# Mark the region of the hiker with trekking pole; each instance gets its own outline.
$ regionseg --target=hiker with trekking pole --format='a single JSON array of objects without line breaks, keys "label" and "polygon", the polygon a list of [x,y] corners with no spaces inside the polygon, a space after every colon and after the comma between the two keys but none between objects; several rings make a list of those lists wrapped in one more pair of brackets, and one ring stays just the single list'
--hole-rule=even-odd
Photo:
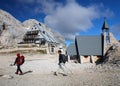
[{"label": "hiker with trekking pole", "polygon": [[16,58],[14,64],[15,65],[17,66],[17,70],[16,70],[15,74],[23,75],[23,73],[21,69],[21,65],[24,63],[25,59],[23,55],[21,57],[19,53],[18,53]]},{"label": "hiker with trekking pole", "polygon": [[66,68],[65,64],[67,60],[66,59],[65,55],[61,53],[63,52],[60,50],[58,50],[59,57],[59,61],[58,66],[59,66],[57,71],[53,73],[55,74],[53,75],[56,75],[57,76],[59,71],[62,70],[63,72],[63,76],[67,76]]}]

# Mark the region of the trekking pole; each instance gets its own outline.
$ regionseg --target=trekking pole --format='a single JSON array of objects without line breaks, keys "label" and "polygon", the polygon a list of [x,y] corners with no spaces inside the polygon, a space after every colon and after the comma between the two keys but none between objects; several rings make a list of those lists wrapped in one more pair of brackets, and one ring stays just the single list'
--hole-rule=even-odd
[{"label": "trekking pole", "polygon": [[71,70],[67,67],[66,68],[66,64],[65,67],[69,72],[70,70],[71,74],[73,74]]},{"label": "trekking pole", "polygon": [[15,65],[11,63],[9,66],[15,66]]}]

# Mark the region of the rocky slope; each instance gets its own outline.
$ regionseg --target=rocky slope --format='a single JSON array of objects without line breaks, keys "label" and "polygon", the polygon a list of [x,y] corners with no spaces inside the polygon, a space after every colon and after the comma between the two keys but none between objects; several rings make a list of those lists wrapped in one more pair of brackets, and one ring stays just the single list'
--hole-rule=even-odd
[{"label": "rocky slope", "polygon": [[34,19],[30,19],[25,21],[22,23],[18,20],[12,16],[12,15],[7,12],[0,9],[0,47],[6,47],[4,48],[11,47],[16,47],[17,45],[17,43],[21,42],[23,38],[23,37],[25,34],[27,30],[27,29],[32,27],[36,24],[39,24],[40,23],[45,30],[46,28],[46,31],[49,31],[52,35],[53,37],[57,39],[59,43],[63,43],[64,44],[65,42],[64,37],[59,34],[56,33],[55,36],[52,30],[50,29],[52,28],[47,27],[45,24],[41,23],[38,21]]},{"label": "rocky slope", "polygon": [[21,26],[21,22],[16,19],[10,14],[7,12],[0,9],[0,25],[4,23],[5,23],[10,26],[17,26],[19,29]]},{"label": "rocky slope", "polygon": [[28,29],[33,27],[33,25],[34,25],[40,22],[34,19],[27,19],[29,20],[25,20],[22,24],[25,28],[29,28]]},{"label": "rocky slope", "polygon": [[120,64],[120,43],[118,44],[113,44],[109,49],[106,54],[106,59],[107,57],[106,62],[106,63],[119,64]]},{"label": "rocky slope", "polygon": [[94,69],[92,71],[106,72],[109,72],[107,71],[111,72],[112,71],[113,72],[118,71],[119,73],[120,69],[120,44],[113,44],[108,50],[106,53],[105,58],[106,58],[104,62],[103,63],[98,65],[91,69]]},{"label": "rocky slope", "polygon": [[16,19],[10,14],[0,9],[0,46],[8,48],[6,47],[15,47],[17,43],[21,41],[23,37],[23,35],[24,35],[26,31],[22,25],[21,26],[21,22]]}]

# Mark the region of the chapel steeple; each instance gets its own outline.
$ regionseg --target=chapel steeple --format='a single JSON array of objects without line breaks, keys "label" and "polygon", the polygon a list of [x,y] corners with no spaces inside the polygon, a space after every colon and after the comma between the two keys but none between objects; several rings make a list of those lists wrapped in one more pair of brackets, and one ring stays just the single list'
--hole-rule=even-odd
[{"label": "chapel steeple", "polygon": [[105,41],[106,43],[110,43],[110,37],[109,32],[109,28],[106,21],[106,17],[105,16],[104,21],[102,28],[102,33],[104,36]]},{"label": "chapel steeple", "polygon": [[104,21],[102,28],[102,32],[104,32],[105,30],[105,32],[109,31],[109,28],[106,21],[106,17],[105,16]]}]

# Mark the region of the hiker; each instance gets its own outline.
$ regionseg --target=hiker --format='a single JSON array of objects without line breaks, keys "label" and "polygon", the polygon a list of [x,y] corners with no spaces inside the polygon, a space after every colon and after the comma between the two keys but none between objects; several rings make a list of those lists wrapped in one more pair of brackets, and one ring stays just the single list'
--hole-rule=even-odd
[{"label": "hiker", "polygon": [[[24,56],[20,56],[20,54],[18,53],[16,59],[15,59],[14,65],[17,65],[17,70],[16,70],[15,74],[18,74],[19,73],[19,75],[22,75],[23,73],[20,67],[24,63],[25,60],[24,60]],[[20,73],[19,72],[20,72]]]},{"label": "hiker", "polygon": [[59,67],[57,71],[53,73],[55,74],[53,75],[56,75],[56,77],[60,69],[61,70],[63,71],[63,76],[68,76],[66,75],[65,66],[65,62],[67,61],[64,61],[64,57],[65,59],[64,54],[63,55],[61,50],[58,50],[59,57],[59,61],[58,65]]}]

